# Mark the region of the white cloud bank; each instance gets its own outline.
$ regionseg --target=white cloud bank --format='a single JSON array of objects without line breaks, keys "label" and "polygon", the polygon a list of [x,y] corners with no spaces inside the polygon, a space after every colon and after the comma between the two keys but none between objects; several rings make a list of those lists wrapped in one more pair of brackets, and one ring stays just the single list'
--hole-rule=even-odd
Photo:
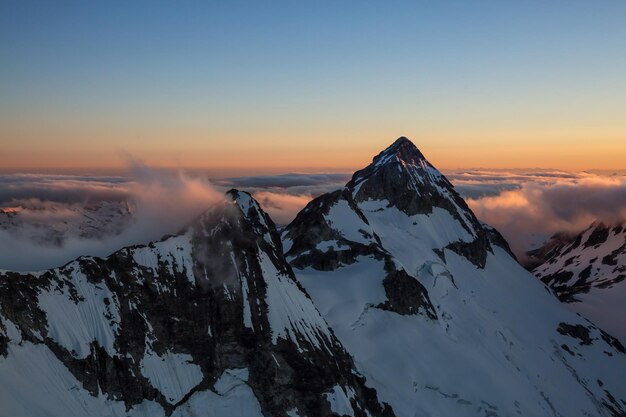
[{"label": "white cloud bank", "polygon": [[[330,174],[290,174],[222,179],[211,182],[201,175],[157,172],[135,162],[130,178],[112,177],[45,175],[0,175],[0,207],[23,207],[21,229],[17,231],[0,230],[0,269],[34,270],[58,266],[81,255],[105,256],[126,245],[144,243],[178,231],[221,197],[226,189],[237,188],[251,192],[278,225],[287,225],[311,199],[323,193],[343,187],[351,175],[346,173]],[[444,172],[479,218],[500,230],[518,255],[557,231],[579,231],[596,219],[611,222],[626,218],[626,176],[541,170],[511,171],[467,170]],[[41,224],[76,221],[76,209],[101,202],[115,204],[128,203],[133,213],[131,221],[120,230],[106,233],[100,238],[86,238],[68,231],[59,242],[43,244],[37,233],[41,233]]]}]

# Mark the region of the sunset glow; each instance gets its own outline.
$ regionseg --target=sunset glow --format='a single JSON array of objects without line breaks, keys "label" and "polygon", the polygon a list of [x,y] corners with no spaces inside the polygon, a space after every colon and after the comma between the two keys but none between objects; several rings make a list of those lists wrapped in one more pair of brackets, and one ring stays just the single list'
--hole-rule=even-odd
[{"label": "sunset glow", "polygon": [[454,2],[450,4],[401,2],[383,10],[375,4],[352,7],[347,3],[318,3],[315,7],[285,3],[267,7],[245,2],[239,5],[208,4],[191,14],[168,3],[146,5],[148,17],[140,2],[110,4],[76,3],[71,8],[22,2],[0,5],[0,37],[2,56],[0,71],[0,166],[4,171],[124,168],[129,157],[160,167],[183,167],[250,172],[313,171],[346,171],[365,165],[375,153],[401,134],[409,137],[441,168],[475,167],[496,168],[547,167],[570,170],[622,169],[626,158],[626,70],[624,5],[617,3],[573,2],[505,2],[498,4]]},{"label": "sunset glow", "polygon": [[626,0],[399,0],[395,1],[209,0],[0,0],[0,417],[458,417],[499,416],[626,417],[626,58]]}]

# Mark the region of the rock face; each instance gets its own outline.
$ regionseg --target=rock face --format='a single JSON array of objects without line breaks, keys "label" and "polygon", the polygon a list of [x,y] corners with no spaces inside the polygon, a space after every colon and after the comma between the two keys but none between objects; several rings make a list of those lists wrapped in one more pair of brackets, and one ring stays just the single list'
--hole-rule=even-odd
[{"label": "rock face", "polygon": [[221,416],[394,416],[389,406],[378,401],[376,391],[369,386],[294,276],[282,253],[282,244],[272,221],[248,194],[232,190],[184,232],[149,245],[124,248],[105,259],[85,257],[56,269],[28,275],[0,272],[0,415],[15,416],[194,416],[198,415]]},{"label": "rock face", "polygon": [[626,356],[621,343],[584,319],[567,310],[547,288],[518,264],[501,235],[495,229],[480,223],[446,178],[426,160],[420,151],[406,138],[399,139],[373,159],[370,165],[356,173],[343,189],[319,197],[309,203],[282,234],[284,252],[299,279],[343,345],[353,356],[358,368],[375,387],[382,401],[389,403],[397,416],[596,416],[622,416],[626,411]]},{"label": "rock face", "polygon": [[557,234],[552,237],[541,247],[528,253],[531,262],[529,267],[535,275],[552,288],[558,297],[567,304],[569,308],[584,315],[616,336],[626,341],[626,328],[623,324],[622,311],[626,301],[626,223],[607,225],[596,221],[585,230],[577,234]]},{"label": "rock face", "polygon": [[350,181],[346,186],[357,203],[372,201],[384,201],[388,207],[394,207],[409,216],[421,214],[432,214],[434,210],[446,210],[457,222],[472,238],[462,238],[449,244],[449,249],[468,257],[477,267],[484,267],[487,253],[491,248],[487,235],[465,202],[455,190],[450,182],[428,162],[412,142],[405,137],[401,137],[377,156],[369,166],[355,173]]}]

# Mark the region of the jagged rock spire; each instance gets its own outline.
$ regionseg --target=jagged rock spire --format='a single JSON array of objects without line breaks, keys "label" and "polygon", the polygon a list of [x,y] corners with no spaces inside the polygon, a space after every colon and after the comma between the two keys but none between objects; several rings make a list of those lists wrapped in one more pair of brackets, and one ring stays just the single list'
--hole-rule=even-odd
[{"label": "jagged rock spire", "polygon": [[416,164],[426,159],[417,147],[406,137],[403,136],[399,138],[392,144],[373,159],[373,163],[384,163],[393,160],[394,156],[396,161],[402,161],[406,163],[411,163]]},{"label": "jagged rock spire", "polygon": [[477,235],[481,229],[480,224],[464,201],[454,189],[453,185],[430,163],[413,143],[407,137],[401,137],[372,159],[372,163],[363,169],[356,172],[346,187],[351,191],[355,201],[360,202],[370,200],[387,200],[390,206],[394,206],[410,215],[431,213],[434,207],[440,207],[450,212],[452,216],[460,220],[462,225],[472,234]]},{"label": "jagged rock spire", "polygon": [[403,176],[409,187],[417,191],[420,184],[428,183],[444,182],[446,183],[441,185],[451,186],[442,174],[433,167],[415,145],[407,138],[403,136],[399,138],[392,144],[373,158],[372,163],[365,168],[356,172],[348,185],[349,188],[356,188],[368,179],[375,176],[381,176],[388,177],[393,180],[401,180]]}]

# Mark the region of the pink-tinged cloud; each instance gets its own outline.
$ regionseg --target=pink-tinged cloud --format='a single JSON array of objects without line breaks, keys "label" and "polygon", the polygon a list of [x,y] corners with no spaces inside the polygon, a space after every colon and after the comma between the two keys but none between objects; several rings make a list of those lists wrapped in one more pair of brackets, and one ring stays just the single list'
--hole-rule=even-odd
[{"label": "pink-tinged cloud", "polygon": [[293,195],[279,192],[265,191],[254,192],[253,196],[270,216],[277,225],[285,225],[292,221],[295,217],[313,197],[311,194]]},{"label": "pink-tinged cloud", "polygon": [[[29,199],[13,199],[0,204],[0,257],[0,269],[17,270],[38,270],[59,266],[81,255],[105,256],[122,247],[134,244],[144,244],[180,230],[215,202],[223,199],[223,192],[216,190],[205,178],[188,176],[182,173],[174,175],[156,172],[142,165],[134,165],[133,177],[122,184],[114,183],[107,185],[111,192],[101,192],[107,188],[106,181],[100,181],[92,188],[82,180],[74,188],[68,187],[67,178],[38,178],[25,185],[30,194],[9,189],[11,195],[30,195]],[[119,227],[114,227],[101,233],[88,233],[92,224],[90,217],[101,217],[111,214],[110,223],[100,221],[97,226],[106,229],[108,224],[120,222]],[[131,207],[132,215],[121,220],[114,210],[102,213],[101,207],[116,209],[120,204]],[[43,190],[41,196],[54,198],[54,202],[32,197]],[[17,227],[11,227],[11,222],[16,223]],[[126,200],[118,201],[120,195]]]},{"label": "pink-tinged cloud", "polygon": [[[160,172],[134,163],[130,178],[107,177],[24,175],[0,176],[0,211],[11,211],[0,216],[0,268],[15,269],[37,269],[59,265],[80,255],[105,255],[125,245],[148,242],[178,231],[215,201],[221,199],[225,190],[234,187],[251,192],[278,225],[287,225],[311,199],[319,195],[343,187],[348,174],[295,174],[227,179],[217,181],[217,188],[202,176]],[[579,231],[595,220],[610,222],[626,217],[626,175],[597,175],[544,170],[520,171],[471,170],[445,173],[480,219],[498,228],[518,255],[522,255],[532,244],[540,243],[552,234],[561,231]],[[122,216],[126,206],[132,214],[127,223],[113,221],[110,228],[94,238],[89,232],[92,223],[85,222],[85,209],[95,206],[113,207],[112,218],[117,216],[115,208],[121,205]],[[13,221],[17,215],[19,219],[17,228],[7,228],[2,225],[2,219]],[[55,231],[50,239],[50,227]]]},{"label": "pink-tinged cloud", "polygon": [[554,233],[563,231],[578,232],[596,220],[613,223],[626,218],[626,178],[622,176],[603,176],[587,174],[581,174],[573,178],[556,178],[551,181],[527,181],[521,184],[519,189],[504,191],[497,195],[467,200],[468,204],[479,218],[497,228],[509,242],[516,253],[521,256],[533,245],[540,243]]}]

